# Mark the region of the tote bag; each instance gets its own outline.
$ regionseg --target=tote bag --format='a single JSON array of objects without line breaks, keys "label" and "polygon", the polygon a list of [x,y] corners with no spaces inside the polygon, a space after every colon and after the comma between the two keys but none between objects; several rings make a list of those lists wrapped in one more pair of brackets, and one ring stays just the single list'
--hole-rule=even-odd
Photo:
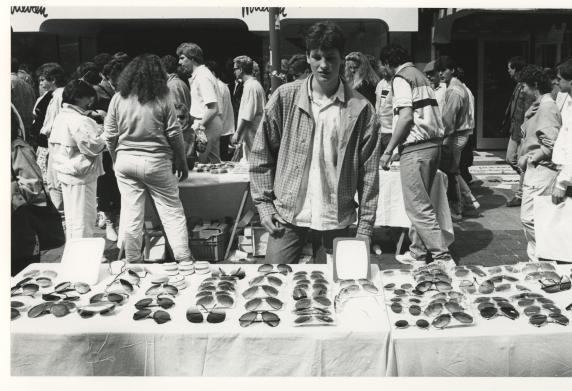
[{"label": "tote bag", "polygon": [[553,204],[550,196],[536,196],[534,202],[534,213],[536,244],[536,257],[554,260],[572,262],[572,197],[566,197],[564,201],[557,205]]}]

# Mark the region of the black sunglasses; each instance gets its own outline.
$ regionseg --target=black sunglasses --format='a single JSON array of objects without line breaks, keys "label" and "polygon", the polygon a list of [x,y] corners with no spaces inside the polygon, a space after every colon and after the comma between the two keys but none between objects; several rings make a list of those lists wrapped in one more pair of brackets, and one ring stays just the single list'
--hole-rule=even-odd
[{"label": "black sunglasses", "polygon": [[[226,318],[226,314],[224,311],[214,308],[210,310],[203,306],[201,306],[205,311],[209,315],[207,315],[206,319],[208,323],[219,323],[223,322]],[[199,308],[194,305],[187,310],[186,315],[187,320],[192,323],[201,323],[205,320],[203,314]]]},{"label": "black sunglasses", "polygon": [[450,314],[442,314],[438,316],[432,321],[432,325],[436,328],[442,329],[446,327],[450,324],[451,320],[454,319],[463,324],[469,324],[473,323],[473,319],[471,315],[463,312],[454,312]]},{"label": "black sunglasses", "polygon": [[143,308],[134,313],[133,320],[140,320],[152,318],[157,324],[162,324],[167,322],[171,320],[171,318],[168,312],[161,310],[152,311],[151,309],[147,308]]},{"label": "black sunglasses", "polygon": [[[255,323],[265,323],[272,327],[276,327],[280,322],[280,318],[275,313],[267,311],[251,311],[242,315],[239,319],[239,323],[241,327],[247,327]],[[261,320],[258,320],[260,314]]]},{"label": "black sunglasses", "polygon": [[276,265],[268,264],[263,264],[259,266],[258,271],[259,272],[266,273],[274,271],[274,266],[276,266],[277,271],[280,273],[285,275],[293,271],[291,267],[287,264],[280,264]]},{"label": "black sunglasses", "polygon": [[[428,321],[424,319],[419,319],[415,322],[415,326],[421,329],[425,329],[425,330],[429,329],[430,325]],[[395,322],[395,327],[398,329],[405,329],[409,327],[410,325],[408,321],[406,320],[399,320]]]},{"label": "black sunglasses", "polygon": [[542,290],[548,293],[554,293],[562,291],[571,289],[572,283],[570,279],[566,276],[561,276],[559,280],[560,281],[556,281],[551,279],[543,280],[545,281],[539,280]]},{"label": "black sunglasses", "polygon": [[245,303],[245,310],[251,311],[258,310],[263,304],[265,302],[274,310],[280,310],[284,305],[282,301],[276,298],[272,297],[267,297],[265,298],[255,298],[250,300]]},{"label": "black sunglasses", "polygon": [[270,296],[274,296],[274,297],[278,295],[278,290],[275,288],[269,285],[256,285],[247,289],[243,292],[243,296],[245,299],[249,299],[253,297],[259,290],[263,290],[265,294]]},{"label": "black sunglasses", "polygon": [[543,326],[549,323],[555,323],[563,326],[567,326],[569,324],[569,320],[566,316],[561,314],[552,313],[547,316],[543,314],[536,314],[529,317],[529,323],[537,327]]}]

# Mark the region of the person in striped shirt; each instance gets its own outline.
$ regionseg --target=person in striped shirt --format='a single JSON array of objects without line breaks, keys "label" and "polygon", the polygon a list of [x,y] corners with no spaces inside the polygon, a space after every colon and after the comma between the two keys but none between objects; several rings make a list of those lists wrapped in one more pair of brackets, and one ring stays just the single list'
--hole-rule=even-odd
[{"label": "person in striped shirt", "polygon": [[384,170],[388,170],[394,149],[399,147],[400,155],[400,172],[403,191],[405,210],[412,224],[409,233],[411,243],[409,251],[402,255],[396,255],[397,261],[419,267],[425,265],[429,258],[448,269],[455,266],[444,240],[430,197],[431,188],[439,165],[439,158],[444,132],[444,128],[435,95],[429,81],[422,72],[415,68],[407,51],[399,45],[391,44],[381,49],[380,58],[382,63],[393,77],[391,85],[394,117],[393,122],[393,134],[380,160],[380,165]]}]

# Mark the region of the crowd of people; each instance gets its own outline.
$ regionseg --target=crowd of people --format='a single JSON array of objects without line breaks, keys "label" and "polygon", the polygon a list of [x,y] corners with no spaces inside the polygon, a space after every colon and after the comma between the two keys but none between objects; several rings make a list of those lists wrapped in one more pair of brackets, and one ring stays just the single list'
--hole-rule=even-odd
[{"label": "crowd of people", "polygon": [[[206,59],[197,43],[183,42],[172,55],[143,54],[131,59],[125,52],[97,54],[91,61],[80,64],[69,78],[57,62],[43,64],[34,73],[12,58],[12,273],[38,259],[39,250],[47,247],[35,226],[42,224],[14,214],[23,204],[56,209],[67,239],[92,237],[96,225],[106,230],[106,239],[122,244],[128,262],[140,261],[146,197],[152,197],[176,261],[194,260],[189,248],[186,219],[178,191],[178,181],[186,179],[195,162],[206,163],[244,159],[249,161],[252,197],[263,225],[270,234],[266,258],[271,263],[296,263],[306,242],[330,251],[334,237],[347,236],[349,227],[357,221],[357,237],[372,236],[379,188],[379,168],[388,169],[393,162],[399,161],[405,209],[411,222],[409,251],[396,257],[399,262],[419,265],[431,261],[450,266],[455,265],[442,235],[430,194],[438,168],[447,175],[449,207],[454,220],[478,215],[479,206],[468,185],[467,167],[462,158],[475,128],[474,95],[464,82],[464,71],[450,55],[428,63],[422,72],[415,67],[407,50],[393,43],[382,48],[379,58],[356,51],[346,54],[345,39],[341,28],[332,22],[318,22],[305,35],[306,51],[283,60],[279,74],[261,67],[246,54],[229,60],[235,80],[227,84],[217,63]],[[521,190],[508,205],[520,205],[530,260],[536,260],[534,241],[533,197],[551,193],[555,203],[562,202],[572,183],[572,139],[570,135],[572,116],[572,58],[565,61],[552,70],[526,64],[516,56],[508,61],[508,71],[517,83],[502,125],[510,137],[506,161],[522,175]],[[270,77],[280,77],[285,83],[270,93]]]}]

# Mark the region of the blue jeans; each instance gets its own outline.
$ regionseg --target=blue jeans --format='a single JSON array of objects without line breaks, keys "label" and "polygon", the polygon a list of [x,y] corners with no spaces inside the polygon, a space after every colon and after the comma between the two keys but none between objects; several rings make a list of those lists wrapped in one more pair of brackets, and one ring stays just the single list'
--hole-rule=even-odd
[{"label": "blue jeans", "polygon": [[185,215],[179,195],[178,182],[172,171],[172,161],[163,156],[155,157],[130,154],[119,150],[114,168],[121,197],[120,234],[120,239],[123,238],[126,257],[128,262],[136,262],[141,260],[141,251],[143,235],[144,214],[147,188],[155,204],[176,261],[188,260],[191,256],[188,244],[188,234]]},{"label": "blue jeans", "polygon": [[451,257],[438,222],[436,213],[430,197],[431,190],[440,160],[440,147],[431,147],[419,150],[411,150],[406,147],[401,153],[400,164],[400,174],[402,185],[405,211],[411,223],[409,234],[411,242],[410,249],[411,254],[415,259],[426,261],[427,253],[432,255],[433,260],[450,259]]},{"label": "blue jeans", "polygon": [[290,224],[282,225],[283,232],[274,236],[270,235],[268,241],[265,262],[273,264],[279,264],[284,263],[289,264],[298,263],[304,246],[311,241],[313,248],[314,258],[324,262],[318,263],[325,263],[325,254],[320,250],[324,249],[326,253],[331,253],[333,248],[333,240],[337,237],[348,237],[348,228],[336,230],[322,231],[318,231],[305,227],[301,227]]}]

